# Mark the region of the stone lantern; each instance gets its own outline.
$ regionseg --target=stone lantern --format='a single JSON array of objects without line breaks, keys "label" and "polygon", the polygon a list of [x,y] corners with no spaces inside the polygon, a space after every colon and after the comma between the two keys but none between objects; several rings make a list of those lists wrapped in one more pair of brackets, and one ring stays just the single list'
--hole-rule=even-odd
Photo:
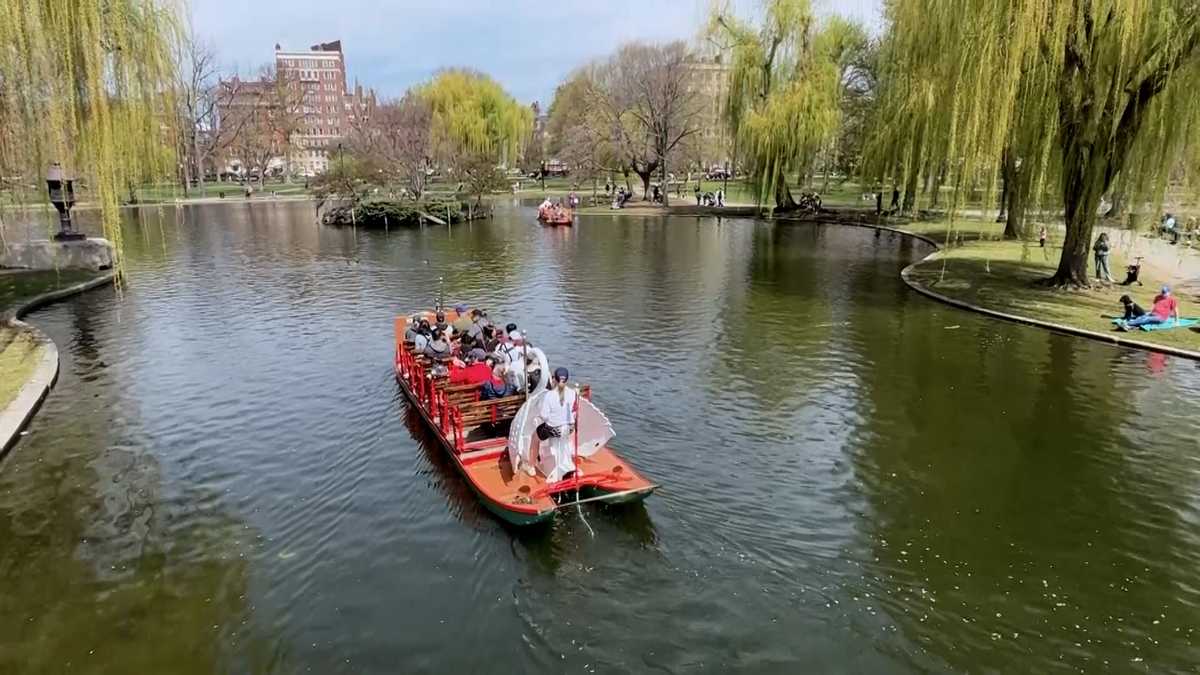
[{"label": "stone lantern", "polygon": [[73,179],[64,177],[64,173],[60,164],[56,162],[51,165],[46,175],[46,181],[50,200],[60,214],[60,231],[53,237],[57,241],[68,241],[83,240],[87,238],[86,234],[74,230],[71,219],[70,210],[75,203],[73,187]]}]

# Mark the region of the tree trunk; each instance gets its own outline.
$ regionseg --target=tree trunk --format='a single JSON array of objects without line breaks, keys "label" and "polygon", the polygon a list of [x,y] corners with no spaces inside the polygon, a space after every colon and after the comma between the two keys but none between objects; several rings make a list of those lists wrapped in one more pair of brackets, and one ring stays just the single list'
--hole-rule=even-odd
[{"label": "tree trunk", "polygon": [[907,177],[902,201],[901,212],[905,214],[912,214],[915,206],[915,200],[919,178],[919,164],[914,161],[910,166],[909,173]]},{"label": "tree trunk", "polygon": [[662,205],[665,207],[669,206],[669,187],[667,183],[667,163],[665,157],[659,166],[660,174],[660,179],[662,199]]},{"label": "tree trunk", "polygon": [[1117,221],[1122,220],[1125,215],[1127,204],[1127,198],[1123,191],[1119,191],[1114,193],[1112,201],[1112,205],[1106,217]]},{"label": "tree trunk", "polygon": [[923,149],[924,132],[922,126],[922,131],[918,133],[909,161],[901,209],[903,214],[911,214],[915,205],[915,201],[920,174],[921,160]]},{"label": "tree trunk", "polygon": [[197,181],[197,186],[201,197],[204,196],[205,174],[204,169],[203,156],[200,152],[199,143],[197,134],[193,134],[192,139],[192,153],[196,163]]},{"label": "tree trunk", "polygon": [[940,197],[941,189],[944,178],[945,166],[940,164],[933,169],[930,192],[931,191],[930,208],[935,209],[940,206]]},{"label": "tree trunk", "polygon": [[795,210],[798,206],[792,196],[789,188],[784,180],[780,180],[776,185],[775,194],[775,210],[780,211],[786,211]]},{"label": "tree trunk", "polygon": [[1060,287],[1088,287],[1088,256],[1091,244],[1091,237],[1099,202],[1107,187],[1106,174],[1112,161],[1108,154],[1110,150],[1104,143],[1087,143],[1085,138],[1070,140],[1064,153],[1063,178],[1063,193],[1065,208],[1066,231],[1061,258],[1056,273],[1044,281],[1046,285]]},{"label": "tree trunk", "polygon": [[1126,190],[1127,181],[1124,176],[1124,172],[1114,181],[1115,186],[1111,192],[1112,196],[1111,207],[1105,218],[1119,221],[1124,219],[1128,201]]},{"label": "tree trunk", "polygon": [[650,200],[650,182],[653,176],[652,171],[643,172],[634,170],[641,179],[643,183],[643,201],[647,201]]},{"label": "tree trunk", "polygon": [[183,197],[188,199],[189,193],[191,172],[190,168],[191,162],[189,157],[185,154],[180,165],[180,177],[182,185]]},{"label": "tree trunk", "polygon": [[1004,239],[1011,239],[1026,238],[1026,228],[1025,224],[1027,200],[1026,189],[1022,176],[1018,173],[1012,187],[1008,189],[1008,200],[1007,217],[1005,222]]},{"label": "tree trunk", "polygon": [[[1007,147],[1002,153],[1001,168],[1001,178],[1002,188],[998,203],[998,208],[999,212],[997,216],[996,222],[1004,222],[1007,217],[1007,209],[1008,205],[1009,191],[1012,181],[1012,174],[1010,162],[1010,154]],[[1006,229],[1005,238],[1009,238]]]},{"label": "tree trunk", "polygon": [[1000,210],[1006,224],[1002,238],[1009,240],[1018,239],[1023,233],[1024,200],[1022,199],[1019,172],[1014,153],[1007,148],[1003,154],[1002,165],[1002,180],[1003,184]]}]

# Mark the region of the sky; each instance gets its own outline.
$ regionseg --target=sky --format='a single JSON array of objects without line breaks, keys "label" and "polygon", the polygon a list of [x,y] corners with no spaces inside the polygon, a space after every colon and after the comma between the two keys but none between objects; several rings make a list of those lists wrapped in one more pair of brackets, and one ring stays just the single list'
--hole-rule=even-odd
[{"label": "sky", "polygon": [[[710,0],[447,0],[419,2],[408,0],[193,0],[190,10],[194,33],[213,48],[226,74],[251,74],[272,61],[276,42],[286,50],[303,50],[316,43],[342,39],[350,82],[356,78],[365,87],[374,87],[383,98],[400,96],[410,86],[429,79],[438,69],[461,66],[485,72],[501,83],[517,100],[527,103],[537,100],[548,107],[555,88],[571,70],[587,62],[611,54],[621,42],[636,40],[655,42],[694,38],[702,26]],[[881,0],[818,0],[818,7],[862,20],[869,26],[878,26]],[[759,3],[748,0],[737,0],[734,6],[748,11]]]}]

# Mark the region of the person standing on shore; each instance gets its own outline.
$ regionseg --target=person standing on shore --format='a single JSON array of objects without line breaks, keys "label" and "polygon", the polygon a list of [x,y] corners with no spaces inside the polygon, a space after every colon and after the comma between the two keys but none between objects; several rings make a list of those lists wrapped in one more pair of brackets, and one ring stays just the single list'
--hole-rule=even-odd
[{"label": "person standing on shore", "polygon": [[1047,237],[1047,230],[1045,226],[1041,226],[1039,234],[1039,243],[1041,248],[1045,248]]},{"label": "person standing on shore", "polygon": [[1096,279],[1110,283],[1114,282],[1109,267],[1109,263],[1110,247],[1107,233],[1101,233],[1095,243],[1093,247],[1096,269]]}]

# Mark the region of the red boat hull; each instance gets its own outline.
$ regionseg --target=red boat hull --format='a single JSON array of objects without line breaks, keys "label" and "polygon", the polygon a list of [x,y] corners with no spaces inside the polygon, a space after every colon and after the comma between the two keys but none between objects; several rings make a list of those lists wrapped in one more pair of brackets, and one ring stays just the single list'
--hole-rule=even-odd
[{"label": "red boat hull", "polygon": [[[472,426],[464,424],[463,405],[457,405],[446,396],[448,389],[429,377],[417,358],[409,353],[403,339],[408,323],[408,317],[398,317],[395,322],[396,349],[395,374],[403,392],[486,507],[504,520],[517,525],[533,524],[550,520],[561,506],[555,496],[564,493],[586,496],[597,501],[620,503],[643,499],[658,487],[639,474],[610,448],[605,447],[589,457],[579,457],[580,478],[549,484],[541,474],[529,476],[523,472],[514,472],[508,458],[506,437],[468,439],[472,437]],[[472,410],[486,409],[488,403],[471,403]],[[453,321],[458,317],[452,312],[447,312],[447,321]],[[498,413],[493,407],[492,418]]]}]

